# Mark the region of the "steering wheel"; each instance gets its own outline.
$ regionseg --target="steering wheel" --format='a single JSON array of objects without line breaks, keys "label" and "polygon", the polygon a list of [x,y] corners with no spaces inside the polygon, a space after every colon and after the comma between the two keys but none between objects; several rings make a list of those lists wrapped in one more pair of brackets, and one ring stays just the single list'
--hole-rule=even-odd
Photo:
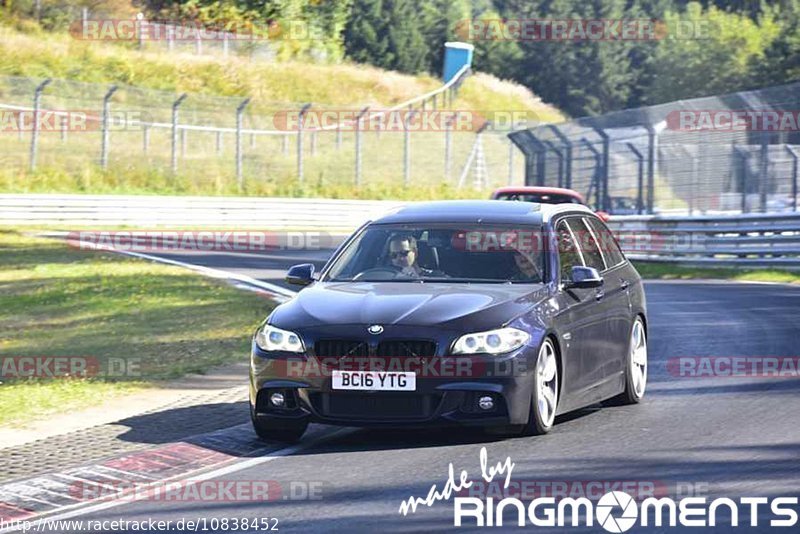
[{"label": "steering wheel", "polygon": [[376,268],[371,268],[363,271],[354,276],[352,281],[357,281],[375,275],[377,280],[391,280],[396,278],[400,272],[399,270],[388,267],[378,267]]}]

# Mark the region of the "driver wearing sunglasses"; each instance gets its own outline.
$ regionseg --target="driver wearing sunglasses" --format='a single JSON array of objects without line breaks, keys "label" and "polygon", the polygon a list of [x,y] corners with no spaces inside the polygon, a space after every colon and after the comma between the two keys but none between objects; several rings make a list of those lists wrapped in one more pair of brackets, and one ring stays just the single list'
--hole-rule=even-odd
[{"label": "driver wearing sunglasses", "polygon": [[413,236],[395,236],[390,240],[388,253],[391,265],[399,270],[400,274],[412,277],[418,277],[434,273],[417,265],[418,250],[416,240]]}]

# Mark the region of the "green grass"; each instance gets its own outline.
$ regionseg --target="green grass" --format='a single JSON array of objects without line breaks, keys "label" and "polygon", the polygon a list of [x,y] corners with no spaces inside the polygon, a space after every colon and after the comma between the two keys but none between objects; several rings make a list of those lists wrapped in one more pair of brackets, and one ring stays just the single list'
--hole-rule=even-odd
[{"label": "green grass", "polygon": [[28,356],[83,357],[95,358],[104,370],[110,358],[129,358],[138,365],[137,372],[127,376],[97,376],[88,378],[12,379],[0,385],[0,424],[26,421],[33,417],[95,405],[110,396],[137,390],[188,373],[201,373],[216,365],[247,360],[250,332],[272,307],[271,302],[254,294],[237,290],[223,283],[202,278],[178,268],[107,254],[79,251],[55,240],[25,236],[13,231],[0,231],[0,359]]},{"label": "green grass", "polygon": [[678,266],[663,264],[635,262],[635,267],[642,277],[648,279],[673,279],[677,280],[694,279],[724,279],[742,281],[751,281],[800,284],[800,272],[795,272],[771,269],[748,269],[714,268]]},{"label": "green grass", "polygon": [[[443,132],[415,132],[411,134],[411,179],[406,183],[403,171],[404,139],[402,132],[363,133],[362,183],[354,185],[354,132],[343,132],[342,147],[337,146],[335,132],[319,133],[315,155],[311,154],[311,135],[305,137],[305,179],[301,184],[297,178],[295,137],[289,135],[285,153],[281,136],[258,136],[253,146],[247,136],[243,141],[243,188],[235,178],[234,136],[226,133],[219,153],[214,133],[188,132],[186,153],[180,155],[177,175],[171,173],[171,132],[167,129],[152,129],[148,153],[144,153],[142,130],[111,131],[108,173],[98,168],[101,140],[98,131],[72,132],[64,142],[58,132],[41,132],[37,172],[28,172],[29,134],[0,133],[0,193],[89,193],[271,196],[417,200],[485,197],[494,188],[508,183],[509,143],[503,131],[490,132],[483,136],[489,183],[474,190],[472,172],[461,189],[456,184],[476,138],[472,132],[455,132],[452,137],[452,164],[449,177],[445,176]],[[296,110],[304,103],[312,101],[315,109],[354,110],[367,105],[379,111],[438,88],[442,82],[431,76],[410,76],[363,65],[249,61],[241,59],[135,50],[128,45],[77,41],[66,34],[46,33],[27,22],[24,31],[0,24],[0,102],[29,105],[37,78],[51,77],[57,79],[45,90],[42,105],[45,109],[98,111],[109,84],[126,84],[111,99],[112,110],[143,111],[153,122],[171,122],[171,104],[177,92],[191,94],[181,108],[181,120],[194,123],[234,126],[236,107],[244,96],[254,97],[243,119],[245,128],[275,129],[274,112]],[[544,122],[558,122],[564,116],[518,84],[478,73],[466,79],[450,109],[498,120],[495,111]],[[524,173],[523,156],[517,151],[514,162],[515,181],[520,182]]]}]

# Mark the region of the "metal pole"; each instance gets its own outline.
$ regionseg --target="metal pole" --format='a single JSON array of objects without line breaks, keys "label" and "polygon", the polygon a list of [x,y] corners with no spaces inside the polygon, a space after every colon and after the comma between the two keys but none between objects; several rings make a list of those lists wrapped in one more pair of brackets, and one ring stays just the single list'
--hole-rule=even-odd
[{"label": "metal pole", "polygon": [[516,149],[514,143],[509,140],[508,153],[508,184],[513,186],[514,180],[514,153]]},{"label": "metal pole", "polygon": [[362,163],[362,156],[361,152],[362,148],[361,129],[361,119],[368,111],[370,107],[365,107],[358,115],[355,122],[355,186],[359,187],[361,183]]},{"label": "metal pole", "polygon": [[759,197],[760,209],[762,213],[767,213],[767,200],[769,185],[768,173],[769,169],[769,155],[768,153],[771,136],[770,132],[761,132],[761,139],[760,161],[759,170]]},{"label": "metal pole", "polygon": [[144,47],[145,25],[148,23],[144,20],[142,12],[136,16],[138,22],[137,26],[138,32],[138,47],[141,51]]},{"label": "metal pole", "polygon": [[410,182],[410,169],[411,165],[410,148],[410,127],[409,123],[412,117],[415,112],[409,104],[406,120],[404,122],[404,185],[408,186]]},{"label": "metal pole", "polygon": [[228,32],[223,32],[223,58],[227,58],[229,54],[229,49]]},{"label": "metal pole", "polygon": [[177,173],[178,165],[178,155],[177,150],[178,146],[178,109],[180,105],[188,96],[184,93],[178,97],[172,106],[172,125],[171,160],[171,170],[173,175]]},{"label": "metal pole", "polygon": [[448,183],[451,177],[452,163],[452,132],[451,127],[454,119],[452,117],[445,121],[445,179]]},{"label": "metal pole", "polygon": [[218,131],[217,133],[216,131],[216,150],[217,156],[221,154],[223,150],[223,141],[222,132]]},{"label": "metal pole", "polygon": [[740,157],[740,165],[741,171],[740,175],[741,201],[741,213],[747,213],[747,177],[749,173],[749,166],[748,162],[749,158],[749,153],[734,145],[734,153]]},{"label": "metal pole", "polygon": [[337,123],[336,134],[336,148],[337,150],[341,149],[342,141],[342,134],[341,127],[340,123]]},{"label": "metal pole", "polygon": [[559,128],[554,125],[546,125],[560,140],[564,148],[564,172],[565,174],[564,187],[568,188],[572,188],[572,174],[573,160],[572,143],[568,137],[561,132]]},{"label": "metal pole", "polygon": [[235,144],[236,174],[239,190],[243,189],[243,165],[242,140],[243,112],[250,101],[249,97],[240,103],[236,110],[236,129]]},{"label": "metal pole", "polygon": [[658,135],[654,126],[648,124],[646,126],[648,133],[647,164],[647,213],[652,214],[654,213],[654,184],[656,161],[657,151]]},{"label": "metal pole", "polygon": [[800,160],[800,154],[798,154],[794,148],[787,145],[786,148],[793,160],[792,167],[792,203],[793,211],[798,211],[798,172],[799,168],[798,164],[798,160]]},{"label": "metal pole", "polygon": [[602,171],[598,185],[598,204],[604,211],[608,211],[610,203],[609,192],[610,142],[610,136],[601,128],[593,128],[599,135],[602,139],[603,144],[602,161]]},{"label": "metal pole", "polygon": [[303,183],[304,177],[303,145],[303,122],[304,116],[312,104],[308,103],[301,108],[298,119],[297,146],[297,172],[299,181]]},{"label": "metal pole", "polygon": [[68,127],[69,117],[64,115],[61,119],[61,139],[62,143],[65,143],[68,139]]},{"label": "metal pole", "polygon": [[187,130],[185,129],[181,129],[180,132],[180,141],[181,157],[184,158],[186,157],[187,143]]},{"label": "metal pole", "polygon": [[143,129],[143,153],[146,155],[149,149],[149,135],[150,131],[148,126],[144,126]]},{"label": "metal pole", "polygon": [[636,157],[637,161],[637,213],[642,215],[644,208],[643,188],[644,184],[644,156],[636,147],[633,143],[629,142],[625,144]]},{"label": "metal pole", "polygon": [[115,92],[118,90],[117,86],[111,86],[103,99],[102,122],[101,154],[101,167],[103,170],[107,170],[108,162],[109,140],[109,126],[110,100]]},{"label": "metal pole", "polygon": [[52,79],[45,79],[40,85],[35,88],[33,111],[33,119],[31,141],[29,166],[31,171],[35,171],[37,162],[38,146],[39,121],[38,119],[42,93],[47,86],[51,83]]}]

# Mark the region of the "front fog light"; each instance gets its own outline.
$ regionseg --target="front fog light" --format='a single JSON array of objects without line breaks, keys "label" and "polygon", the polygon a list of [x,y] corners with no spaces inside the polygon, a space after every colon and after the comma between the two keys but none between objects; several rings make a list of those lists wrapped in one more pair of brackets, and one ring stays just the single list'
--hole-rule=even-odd
[{"label": "front fog light", "polygon": [[285,396],[281,393],[277,392],[270,395],[270,403],[274,406],[280,408],[285,405]]},{"label": "front fog light", "polygon": [[478,406],[483,410],[491,410],[494,406],[494,402],[491,396],[482,396],[478,402]]}]

